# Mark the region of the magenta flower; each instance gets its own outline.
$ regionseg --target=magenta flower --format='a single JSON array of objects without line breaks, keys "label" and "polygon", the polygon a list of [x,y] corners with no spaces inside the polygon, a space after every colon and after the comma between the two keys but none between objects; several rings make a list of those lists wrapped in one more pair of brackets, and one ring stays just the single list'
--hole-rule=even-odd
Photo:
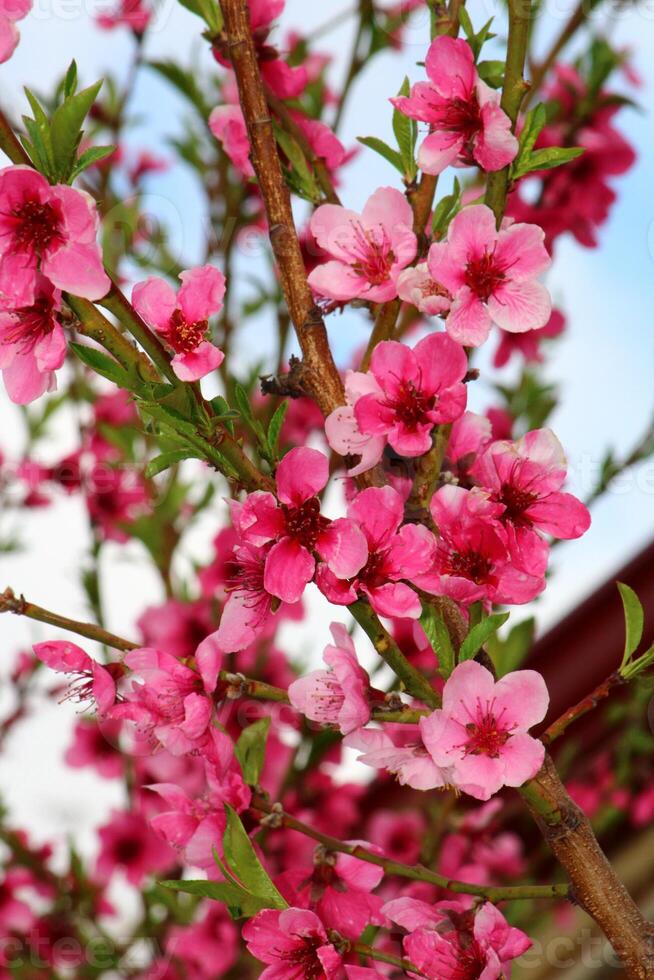
[{"label": "magenta flower", "polygon": [[222,842],[226,826],[225,803],[241,812],[249,806],[251,794],[243,780],[234,757],[234,747],[231,739],[217,728],[211,728],[209,741],[203,751],[206,762],[206,786],[201,796],[193,798],[175,783],[163,783],[151,784],[148,788],[164,799],[171,809],[152,817],[150,823],[155,832],[172,847],[182,852],[185,861],[192,866],[209,871],[215,869],[214,849],[222,855]]},{"label": "magenta flower", "polygon": [[430,503],[431,513],[439,532],[436,544],[435,563],[430,571],[414,578],[415,584],[433,594],[447,596],[465,604],[485,600],[500,603],[519,604],[531,601],[545,586],[544,577],[524,572],[512,566],[506,530],[499,520],[502,513],[502,505],[489,500],[487,495],[478,490],[467,490],[461,487],[448,485],[441,488],[434,494]]},{"label": "magenta flower", "polygon": [[373,302],[385,302],[397,296],[397,280],[400,272],[414,260],[417,249],[417,240],[413,230],[413,213],[405,197],[398,191],[388,186],[376,191],[368,200],[361,215],[338,205],[326,204],[318,208],[311,218],[310,229],[319,246],[331,256],[331,260],[317,266],[309,275],[309,282],[317,296],[340,302],[360,298]]},{"label": "magenta flower", "polygon": [[105,665],[99,664],[77,645],[67,641],[50,641],[34,644],[33,651],[37,658],[54,671],[71,675],[73,679],[66,698],[82,703],[91,701],[96,703],[99,714],[106,714],[112,707],[116,699],[116,686],[118,681],[126,672],[122,664],[117,662]]},{"label": "magenta flower", "polygon": [[452,295],[453,301],[444,325],[452,338],[467,346],[478,346],[485,341],[493,323],[510,332],[520,333],[544,327],[551,315],[551,301],[548,291],[536,278],[550,266],[551,260],[544,244],[544,232],[535,224],[513,224],[497,232],[494,213],[486,205],[472,205],[459,212],[450,224],[447,241],[434,243],[429,250],[428,263],[430,275]]},{"label": "magenta flower", "polygon": [[[384,900],[372,893],[384,878],[384,869],[347,854],[327,854],[318,848],[313,857],[313,867],[299,866],[283,873],[275,879],[275,884],[284,898],[295,907],[311,908],[316,913],[327,930],[336,930],[340,935],[355,941],[368,925],[382,926],[387,922],[381,911]],[[380,848],[361,840],[348,840],[348,845],[361,846],[379,855],[384,856]]]},{"label": "magenta flower", "polygon": [[56,389],[55,371],[63,365],[67,348],[65,335],[57,316],[61,306],[61,295],[44,276],[37,274],[33,304],[26,306],[0,310],[0,368],[9,397],[15,404],[27,404],[46,392]]},{"label": "magenta flower", "polygon": [[305,587],[313,579],[317,554],[337,577],[349,578],[355,575],[367,560],[367,547],[363,534],[353,521],[344,518],[332,521],[322,515],[318,495],[328,482],[329,466],[327,458],[316,450],[301,447],[290,450],[279,465],[276,474],[277,496],[259,490],[246,497],[240,519],[244,539],[259,547],[275,541],[265,557],[263,585],[266,592],[286,602],[295,602],[301,597]]},{"label": "magenta flower", "polygon": [[404,269],[400,274],[397,281],[398,293],[400,299],[415,306],[423,314],[432,316],[444,314],[450,309],[451,297],[448,291],[440,283],[433,279],[429,271],[428,263],[424,261],[415,266]]},{"label": "magenta flower", "polygon": [[307,976],[315,980],[340,980],[344,961],[330,941],[324,926],[319,917],[312,911],[295,908],[289,908],[282,911],[267,909],[260,912],[243,926],[242,935],[251,954],[257,959],[268,965],[260,976],[261,980],[306,980]]},{"label": "magenta flower", "polygon": [[293,682],[288,689],[290,703],[308,718],[319,723],[337,725],[342,734],[346,734],[366,724],[370,719],[371,711],[370,702],[371,688],[369,675],[358,663],[354,643],[343,624],[334,623],[330,626],[335,644],[327,646],[323,654],[323,659],[328,666],[329,670],[316,670]]},{"label": "magenta flower", "polygon": [[418,619],[421,614],[421,605],[416,592],[401,580],[410,580],[427,572],[433,564],[436,543],[434,537],[426,527],[414,524],[403,524],[404,506],[402,498],[392,487],[373,487],[360,492],[348,507],[348,517],[359,526],[367,542],[368,560],[355,576],[347,580],[338,578],[324,565],[319,566],[316,579],[318,586],[331,602],[348,605],[356,601],[362,595],[368,598],[373,609],[381,616]]},{"label": "magenta flower", "polygon": [[113,811],[110,821],[97,830],[101,845],[96,865],[96,873],[100,881],[104,883],[109,882],[118,869],[122,870],[130,884],[138,888],[147,876],[166,871],[174,865],[175,859],[174,851],[155,834],[142,814],[134,812]]},{"label": "magenta flower", "polygon": [[96,24],[105,31],[124,25],[130,29],[139,37],[145,33],[152,17],[153,11],[143,4],[143,0],[119,0],[116,10],[110,13],[101,13],[95,17]]},{"label": "magenta flower", "polygon": [[125,760],[117,747],[120,730],[119,723],[106,722],[101,726],[94,721],[80,721],[76,724],[73,735],[73,741],[66,751],[64,758],[67,765],[74,768],[93,767],[99,775],[106,779],[120,778],[125,772]]},{"label": "magenta flower", "polygon": [[546,572],[549,550],[547,544],[540,534],[548,534],[561,539],[578,538],[588,530],[591,520],[588,508],[572,494],[559,491],[566,477],[566,459],[560,442],[550,429],[532,430],[515,442],[507,440],[494,442],[476,461],[471,472],[477,483],[490,493],[491,498],[505,507],[500,519],[507,532],[512,561],[518,568],[540,576]]},{"label": "magenta flower", "polygon": [[444,686],[442,707],[420,721],[421,734],[425,745],[437,765],[452,767],[454,784],[463,791],[481,800],[487,800],[505,785],[517,787],[533,777],[542,766],[545,751],[543,743],[527,734],[529,728],[540,723],[546,714],[549,703],[548,691],[542,675],[533,670],[522,670],[509,673],[496,682],[490,671],[474,661],[466,661],[457,666]]},{"label": "magenta flower", "polygon": [[162,279],[152,277],[134,287],[132,297],[134,307],[146,323],[160,334],[166,344],[174,353],[172,365],[176,375],[183,381],[197,381],[214,370],[224,361],[224,354],[214,345],[205,339],[209,329],[208,318],[221,310],[225,289],[225,280],[223,274],[210,264],[182,272],[179,277],[183,283],[177,293]]},{"label": "magenta flower", "polygon": [[207,741],[213,712],[213,703],[210,695],[215,691],[222,655],[214,634],[202,641],[195,653],[197,672],[169,654],[150,648],[143,648],[132,651],[126,655],[124,662],[143,682],[134,680],[124,702],[115,706],[110,717],[134,722],[139,730],[158,742],[174,755],[181,755],[194,750]]},{"label": "magenta flower", "polygon": [[421,733],[417,726],[395,726],[398,731],[402,730],[395,742],[388,733],[379,729],[360,729],[349,734],[343,741],[343,746],[360,751],[356,760],[375,769],[383,769],[395,775],[400,784],[419,790],[443,789],[452,786],[452,770],[447,766],[442,767],[436,764],[421,738]]},{"label": "magenta flower", "polygon": [[430,81],[414,84],[410,95],[390,99],[394,106],[410,118],[428,123],[431,128],[418,153],[418,165],[426,174],[440,174],[449,164],[470,165],[477,164],[487,171],[496,171],[508,165],[515,158],[518,148],[518,141],[512,133],[510,119],[500,107],[500,93],[490,88],[480,79],[475,66],[473,53],[466,40],[440,36],[431,43],[426,59],[426,68]]},{"label": "magenta flower", "polygon": [[487,901],[478,909],[467,910],[459,903],[450,903],[446,906],[432,907],[425,902],[407,897],[394,900],[384,906],[383,911],[390,919],[410,932],[404,939],[404,947],[408,958],[430,980],[500,980],[510,974],[510,961],[522,955],[532,945],[529,937],[519,929],[511,927],[498,909]]},{"label": "magenta flower", "polygon": [[32,0],[3,0],[0,4],[0,63],[4,63],[10,58],[19,42],[20,36],[16,26],[16,21],[23,19],[32,8]]},{"label": "magenta flower", "polygon": [[0,171],[0,293],[4,307],[28,307],[36,302],[38,291],[38,270],[57,288],[91,300],[97,300],[104,296],[110,287],[110,282],[104,270],[97,241],[98,219],[95,203],[89,195],[65,185],[50,185],[42,175],[26,166],[10,166]]}]

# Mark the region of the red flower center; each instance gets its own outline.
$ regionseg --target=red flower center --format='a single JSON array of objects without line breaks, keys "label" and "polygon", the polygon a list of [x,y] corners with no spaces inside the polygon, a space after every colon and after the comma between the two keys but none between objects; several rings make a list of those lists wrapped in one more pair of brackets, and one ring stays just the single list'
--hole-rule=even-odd
[{"label": "red flower center", "polygon": [[497,264],[494,253],[485,251],[482,256],[471,259],[466,266],[465,275],[465,283],[483,302],[487,302],[499,285],[505,278],[505,271]]},{"label": "red flower center", "polygon": [[265,599],[264,579],[265,559],[257,553],[240,549],[232,555],[227,564],[227,581],[225,589],[227,593],[235,592],[240,595],[248,594],[248,600],[247,605],[256,605],[261,599]]},{"label": "red flower center", "polygon": [[448,974],[451,980],[478,980],[488,963],[485,952],[474,939],[468,946],[459,936],[453,944],[455,948],[456,964],[453,971]]},{"label": "red flower center", "polygon": [[399,392],[385,403],[393,409],[398,419],[409,428],[413,428],[421,422],[426,422],[426,414],[434,409],[437,399],[437,395],[429,395],[419,390],[412,381],[404,381],[401,386]]},{"label": "red flower center", "polygon": [[1,342],[10,345],[17,344],[21,353],[29,353],[43,337],[51,333],[54,323],[52,315],[53,308],[50,300],[46,297],[38,298],[32,306],[19,308],[13,311],[13,324],[4,334]]},{"label": "red flower center", "polygon": [[297,936],[298,944],[294,949],[281,953],[280,959],[302,967],[304,980],[324,980],[325,974],[321,963],[317,955],[317,950],[322,944],[318,937],[301,937]]},{"label": "red flower center", "polygon": [[488,582],[492,568],[492,563],[488,558],[477,552],[469,551],[464,553],[453,552],[447,557],[442,573],[468,578],[477,584],[483,584]]},{"label": "red flower center", "polygon": [[531,526],[532,522],[524,513],[537,498],[538,495],[530,492],[512,484],[503,483],[498,496],[499,501],[505,506],[506,510],[502,515],[502,519],[527,526]]},{"label": "red flower center", "polygon": [[476,94],[473,90],[469,99],[453,98],[443,111],[439,120],[438,129],[459,133],[468,142],[478,133],[482,126],[480,108]]},{"label": "red flower center", "polygon": [[312,497],[295,507],[282,505],[282,509],[285,517],[287,534],[309,550],[313,550],[319,537],[331,522],[320,514],[320,500],[316,497]]},{"label": "red flower center", "polygon": [[56,241],[64,241],[60,232],[61,216],[51,204],[40,202],[36,200],[29,200],[13,210],[12,214],[15,220],[14,235],[14,244],[19,250],[30,249],[40,255],[52,244]]},{"label": "red flower center", "polygon": [[166,337],[169,344],[177,354],[186,354],[195,350],[204,339],[208,329],[208,320],[203,320],[189,324],[180,309],[175,309],[171,317],[168,331]]},{"label": "red flower center", "polygon": [[360,223],[354,223],[354,229],[356,244],[354,248],[355,260],[352,265],[355,271],[373,285],[380,285],[388,281],[391,269],[395,261],[395,256],[385,229],[381,228],[381,241],[371,230],[365,230]]},{"label": "red flower center", "polygon": [[501,750],[510,737],[510,733],[502,722],[502,711],[498,717],[494,713],[492,703],[484,706],[478,703],[477,718],[466,725],[466,731],[468,735],[468,740],[465,746],[466,754],[485,755],[491,758],[498,758]]}]

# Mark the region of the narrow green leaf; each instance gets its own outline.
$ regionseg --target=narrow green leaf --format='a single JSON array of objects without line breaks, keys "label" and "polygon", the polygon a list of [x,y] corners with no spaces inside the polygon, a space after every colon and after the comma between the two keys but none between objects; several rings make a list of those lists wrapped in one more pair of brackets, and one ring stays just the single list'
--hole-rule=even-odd
[{"label": "narrow green leaf", "polygon": [[205,880],[172,880],[159,882],[159,884],[173,891],[191,894],[197,897],[210,899],[224,903],[227,907],[232,918],[236,919],[253,916],[263,909],[267,907],[264,899],[251,895],[231,882],[217,882]]},{"label": "narrow green leaf", "polygon": [[102,85],[102,79],[93,85],[67,98],[57,109],[53,115],[50,126],[50,130],[54,155],[57,180],[68,181],[75,166],[77,150],[82,136],[82,126],[89,111],[96,100]]},{"label": "narrow green leaf", "polygon": [[180,3],[191,12],[204,20],[212,34],[219,34],[222,29],[223,23],[222,12],[218,3],[214,0],[180,0]]},{"label": "narrow green leaf", "polygon": [[113,145],[92,147],[86,150],[78,157],[70,174],[71,181],[89,167],[112,154],[117,148]]},{"label": "narrow green leaf", "polygon": [[420,620],[428,640],[438,658],[439,672],[444,679],[448,678],[454,669],[456,661],[454,649],[445,623],[440,615],[429,606],[425,604]]},{"label": "narrow green leaf", "polygon": [[145,476],[149,479],[161,473],[187,459],[196,458],[192,453],[184,450],[163,453],[150,461],[145,468]]},{"label": "narrow green leaf", "polygon": [[236,811],[226,804],[227,823],[223,843],[225,862],[231,872],[236,875],[243,888],[250,894],[265,900],[267,908],[283,909],[289,906],[274,885],[268,874],[260,862]]},{"label": "narrow green leaf", "polygon": [[63,95],[65,99],[74,94],[76,90],[78,74],[76,61],[73,58],[65,76],[63,86]]},{"label": "narrow green leaf", "polygon": [[540,170],[549,170],[565,164],[577,158],[585,152],[585,149],[580,147],[551,147],[534,151],[526,161],[520,166],[516,175],[518,177],[523,176],[528,173]]},{"label": "narrow green leaf", "polygon": [[617,586],[623,603],[625,622],[625,646],[621,665],[621,669],[625,667],[638,647],[642,638],[644,623],[644,615],[641,603],[635,592],[627,584],[618,582]]},{"label": "narrow green leaf", "polygon": [[120,364],[104,353],[91,347],[76,343],[71,343],[70,346],[81,361],[97,373],[111,381],[118,386],[133,391],[133,382],[129,374]]},{"label": "narrow green leaf", "polygon": [[241,767],[244,780],[249,786],[256,786],[259,782],[265,759],[266,744],[271,722],[270,717],[264,717],[245,728],[241,733],[235,745],[235,755]]},{"label": "narrow green leaf", "polygon": [[505,66],[505,62],[500,60],[487,60],[479,63],[477,67],[481,79],[492,88],[501,88],[504,82]]},{"label": "narrow green leaf", "polygon": [[486,643],[491,636],[508,620],[510,614],[508,613],[498,613],[487,616],[471,629],[462,644],[459,653],[459,662],[472,659]]},{"label": "narrow green leaf", "polygon": [[205,121],[210,113],[212,106],[198,85],[193,73],[185,70],[172,61],[150,61],[147,65],[163,77],[191,102]]},{"label": "narrow green leaf", "polygon": [[450,223],[461,208],[461,190],[458,178],[455,178],[452,193],[443,197],[436,205],[433,215],[432,222],[432,228],[434,236],[437,240],[444,238],[447,232]]},{"label": "narrow green leaf", "polygon": [[370,137],[357,137],[357,141],[378,153],[388,161],[397,170],[403,175],[404,169],[404,165],[400,153],[389,146],[382,140],[372,136]]},{"label": "narrow green leaf", "polygon": [[273,126],[277,142],[290,163],[291,171],[287,176],[294,189],[305,199],[316,204],[321,198],[321,191],[309,166],[303,151],[294,138],[275,122]]},{"label": "narrow green leaf", "polygon": [[486,642],[486,647],[494,662],[498,676],[501,677],[519,667],[525,660],[533,643],[535,628],[535,619],[531,617],[513,626],[506,638],[500,639],[496,634],[492,634]]},{"label": "narrow green leaf", "polygon": [[284,400],[277,408],[272,417],[268,428],[267,439],[270,452],[272,457],[276,459],[279,453],[279,440],[281,431],[289,406],[289,400]]},{"label": "narrow green leaf", "polygon": [[[399,110],[394,108],[392,121],[393,131],[397,141],[403,166],[405,179],[410,182],[416,177],[417,169],[415,158],[415,150],[417,138],[417,127],[416,123]],[[410,82],[406,76],[398,94],[400,96],[408,96],[410,92]]]},{"label": "narrow green leaf", "polygon": [[24,90],[33,114],[33,120],[30,125],[29,117],[22,116],[31,139],[37,150],[41,154],[46,165],[43,169],[46,176],[50,179],[55,173],[55,158],[50,129],[50,123],[44,110],[36,97],[29,89],[25,88]]}]

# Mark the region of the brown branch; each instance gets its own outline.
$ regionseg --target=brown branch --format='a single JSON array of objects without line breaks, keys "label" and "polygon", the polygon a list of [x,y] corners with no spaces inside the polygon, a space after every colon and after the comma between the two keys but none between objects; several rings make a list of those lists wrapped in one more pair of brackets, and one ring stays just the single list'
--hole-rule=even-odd
[{"label": "brown branch", "polygon": [[600,926],[624,964],[626,975],[634,980],[650,980],[654,975],[654,926],[646,920],[617,876],[595,838],[590,821],[571,799],[562,783],[550,757],[546,756],[545,762],[539,773],[519,790],[551,849],[571,880],[574,899]]},{"label": "brown branch", "polygon": [[250,26],[247,0],[223,0],[222,5],[225,22],[226,48],[230,56],[238,85],[241,105],[247,125],[251,148],[251,158],[265,205],[271,243],[278,267],[282,288],[303,356],[307,389],[326,415],[344,402],[343,385],[329,346],[326,328],[319,310],[314,303],[294,222],[288,189],[285,184],[277,147]]},{"label": "brown branch", "polygon": [[549,745],[558,738],[575,722],[586,714],[595,709],[602,701],[608,697],[615,688],[626,683],[619,671],[615,671],[599,685],[588,695],[566,711],[550,725],[541,737],[545,745]]}]

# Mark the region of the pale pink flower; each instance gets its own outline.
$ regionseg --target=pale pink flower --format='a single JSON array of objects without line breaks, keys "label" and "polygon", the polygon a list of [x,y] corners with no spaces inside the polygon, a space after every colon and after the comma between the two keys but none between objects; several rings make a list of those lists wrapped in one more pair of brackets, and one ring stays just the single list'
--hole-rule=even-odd
[{"label": "pale pink flower", "polygon": [[192,799],[177,783],[163,783],[151,784],[148,788],[158,794],[171,808],[151,818],[150,823],[153,829],[172,847],[182,852],[185,861],[192,866],[208,870],[215,869],[213,853],[214,849],[222,855],[222,842],[226,826],[225,803],[241,813],[250,804],[251,792],[244,783],[234,756],[234,747],[231,739],[217,728],[211,728],[209,734],[210,738],[203,751],[206,762],[206,786],[201,796]]},{"label": "pale pink flower", "polygon": [[8,395],[15,404],[27,404],[46,392],[56,389],[55,371],[63,365],[67,348],[65,335],[57,316],[61,306],[61,295],[44,276],[37,274],[33,304],[4,310],[0,308],[0,368]]},{"label": "pale pink flower", "polygon": [[367,561],[367,547],[363,534],[354,522],[344,518],[332,521],[323,516],[318,495],[328,482],[329,464],[326,456],[316,450],[300,447],[290,451],[281,461],[276,472],[277,495],[261,491],[251,493],[244,502],[240,520],[242,533],[245,540],[259,547],[275,541],[265,557],[263,585],[266,592],[286,602],[296,602],[314,576],[317,554],[337,577],[352,578]]},{"label": "pale pink flower", "polygon": [[580,537],[589,528],[591,519],[588,508],[572,494],[559,491],[566,478],[566,458],[560,442],[550,429],[532,430],[515,442],[505,440],[492,443],[473,465],[471,473],[477,483],[490,493],[491,498],[505,507],[499,518],[507,532],[512,561],[518,568],[535,575],[544,575],[547,565],[549,549],[541,534],[549,534],[556,538],[569,539]]},{"label": "pale pink flower", "polygon": [[252,956],[268,965],[260,975],[260,980],[305,980],[309,977],[319,980],[340,980],[343,968],[343,959],[329,939],[325,928],[319,917],[312,911],[295,908],[289,908],[282,911],[266,909],[247,922],[242,930],[242,935]]},{"label": "pale pink flower", "polygon": [[360,456],[360,461],[347,471],[350,477],[356,476],[373,467],[381,460],[386,443],[385,435],[363,434],[360,430],[356,419],[354,407],[360,398],[368,394],[379,394],[379,385],[372,374],[347,370],[345,378],[345,387],[346,405],[337,407],[325,420],[325,432],[328,443],[333,450],[343,456]]},{"label": "pale pink flower", "polygon": [[329,669],[314,671],[295,681],[287,688],[291,704],[308,718],[319,723],[336,725],[344,735],[370,721],[371,709],[370,703],[371,689],[370,678],[358,662],[353,641],[343,624],[334,623],[330,626],[335,645],[327,645],[322,657]]},{"label": "pale pink flower", "polygon": [[154,739],[174,755],[181,755],[194,750],[207,741],[213,713],[212,694],[216,687],[222,654],[214,634],[202,641],[195,653],[196,671],[169,654],[152,648],[139,648],[125,655],[124,662],[142,681],[133,680],[131,688],[125,695],[126,700],[112,708],[111,717],[134,722],[138,730]]},{"label": "pale pink flower", "polygon": [[160,334],[166,344],[174,353],[172,365],[176,375],[183,381],[197,381],[214,370],[224,361],[224,353],[206,339],[209,328],[208,318],[221,310],[225,289],[225,279],[221,271],[210,264],[182,272],[179,277],[183,282],[176,295],[171,286],[163,280],[153,277],[133,287],[132,300],[136,310],[146,323]]},{"label": "pale pink flower", "polygon": [[447,241],[434,243],[430,248],[428,262],[430,274],[452,295],[453,301],[445,323],[448,332],[456,341],[469,346],[478,346],[486,339],[493,323],[510,332],[520,333],[544,327],[551,315],[551,301],[548,291],[536,278],[550,266],[551,260],[544,244],[544,232],[535,224],[514,224],[497,231],[494,213],[486,205],[472,205],[459,212],[450,224]]},{"label": "pale pink flower", "polygon": [[517,787],[533,777],[542,766],[545,751],[543,743],[527,734],[529,728],[543,721],[549,704],[549,697],[543,677],[537,671],[523,670],[508,673],[496,683],[490,671],[474,661],[466,661],[457,666],[444,686],[443,706],[420,720],[422,738],[434,761],[439,766],[452,767],[454,785],[478,799],[487,800],[505,785]]},{"label": "pale pink flower", "polygon": [[414,577],[415,584],[433,594],[446,596],[466,604],[482,600],[511,604],[521,604],[532,600],[545,586],[544,577],[526,573],[512,565],[506,530],[499,520],[503,505],[492,502],[481,490],[467,490],[461,487],[446,485],[434,494],[430,503],[430,510],[438,531],[434,565],[427,573]]},{"label": "pale pink flower", "polygon": [[34,644],[33,651],[37,658],[52,670],[72,676],[72,681],[66,698],[82,703],[92,701],[97,705],[99,713],[104,714],[112,708],[116,699],[116,685],[126,672],[122,664],[118,662],[102,665],[92,659],[85,651],[75,644],[68,641],[50,641]]},{"label": "pale pink flower", "polygon": [[383,769],[395,775],[399,783],[418,790],[426,790],[447,788],[452,785],[452,775],[450,767],[437,765],[424,744],[418,726],[401,726],[403,730],[401,735],[397,735],[397,742],[385,731],[378,729],[360,729],[349,734],[342,742],[345,747],[356,749],[360,752],[356,760],[375,769]]},{"label": "pale pink flower", "polygon": [[425,173],[438,174],[451,164],[466,165],[477,164],[487,171],[496,171],[508,165],[515,158],[518,148],[518,141],[512,133],[510,119],[500,107],[500,92],[492,89],[480,79],[475,66],[473,53],[466,40],[440,36],[432,42],[426,57],[426,68],[430,81],[414,84],[409,97],[401,96],[391,99],[396,108],[409,117],[429,124],[430,130],[418,153],[418,165]]},{"label": "pale pink flower", "polygon": [[413,305],[423,314],[432,316],[441,315],[450,310],[451,295],[440,283],[433,279],[430,273],[427,261],[423,261],[414,267],[409,267],[401,272],[397,280],[398,296],[404,301]]},{"label": "pale pink flower", "polygon": [[97,300],[104,296],[110,287],[110,282],[103,268],[100,251],[97,243],[98,217],[95,203],[89,195],[66,185],[50,185],[43,176],[27,166],[10,166],[0,171],[0,294],[5,309],[11,304],[12,308],[31,306],[37,299],[39,270],[57,288],[90,300]]},{"label": "pale pink flower", "polygon": [[425,526],[414,524],[403,524],[404,506],[402,498],[392,487],[373,487],[361,491],[348,506],[348,517],[359,526],[367,542],[368,560],[355,576],[345,579],[337,577],[326,565],[319,566],[315,582],[331,602],[348,605],[365,595],[375,611],[382,616],[418,619],[421,614],[421,605],[416,592],[401,579],[411,581],[414,577],[428,572],[433,562],[436,544],[434,537]]},{"label": "pale pink flower", "polygon": [[21,37],[16,27],[16,21],[23,19],[31,9],[33,0],[3,0],[0,4],[0,63],[6,62],[12,55]]},{"label": "pale pink flower", "polygon": [[318,208],[311,218],[310,229],[319,246],[331,256],[331,260],[317,266],[309,275],[309,282],[317,296],[340,302],[360,298],[373,302],[385,302],[397,297],[397,281],[400,271],[414,260],[417,249],[417,240],[413,230],[413,213],[405,197],[398,191],[388,186],[376,191],[368,200],[361,215],[338,205],[326,204]]},{"label": "pale pink flower", "polygon": [[450,903],[446,906],[434,907],[418,899],[400,898],[385,904],[383,911],[390,919],[410,932],[404,939],[404,947],[408,958],[430,980],[500,980],[510,974],[510,961],[522,955],[532,945],[529,937],[521,930],[511,927],[498,909],[488,902],[476,909],[467,910],[459,903]]},{"label": "pale pink flower", "polygon": [[210,130],[215,137],[223,146],[225,152],[236,169],[247,178],[254,178],[254,169],[250,160],[250,144],[245,121],[242,111],[239,105],[226,104],[215,107],[210,114],[208,122]]}]

